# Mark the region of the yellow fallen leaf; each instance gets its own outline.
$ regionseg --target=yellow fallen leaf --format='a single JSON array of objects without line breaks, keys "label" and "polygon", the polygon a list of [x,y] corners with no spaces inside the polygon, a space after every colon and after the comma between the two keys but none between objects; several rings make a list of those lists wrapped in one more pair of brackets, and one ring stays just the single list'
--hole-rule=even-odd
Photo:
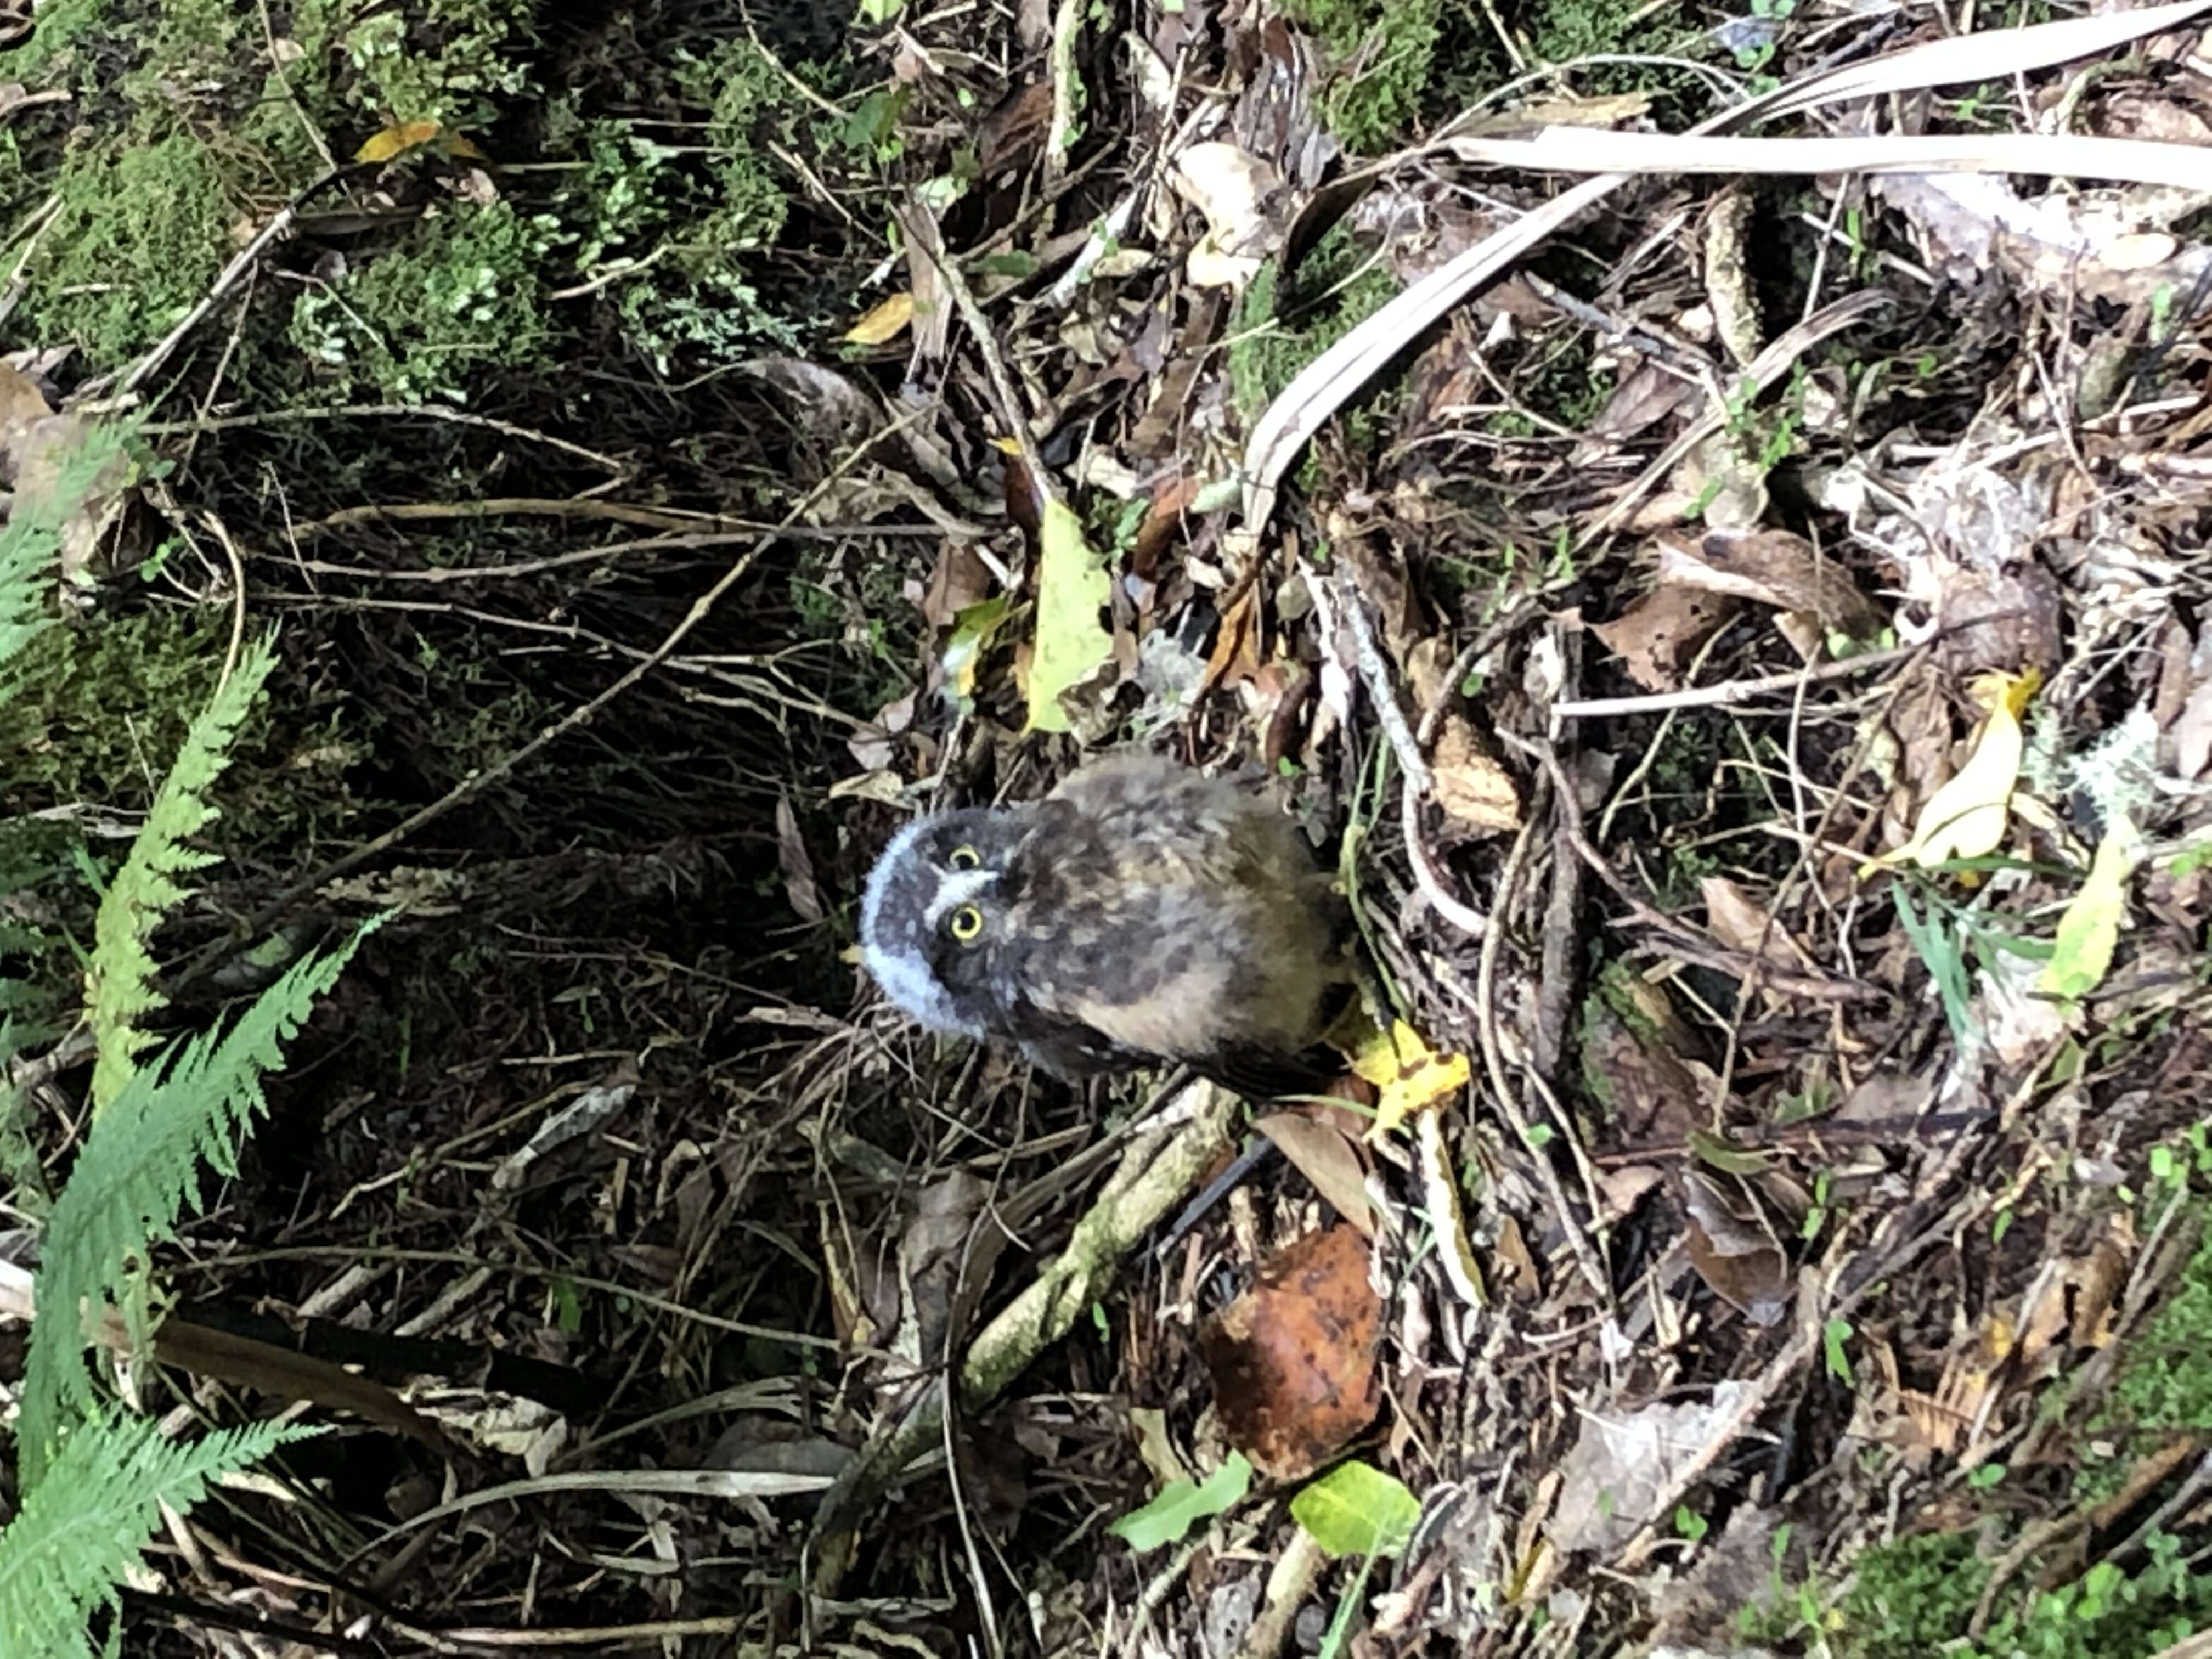
[{"label": "yellow fallen leaf", "polygon": [[355,154],[355,161],[365,163],[386,161],[434,138],[441,130],[441,124],[434,121],[414,121],[398,125],[380,131],[362,143]]},{"label": "yellow fallen leaf", "polygon": [[2128,883],[2144,851],[2139,833],[2125,816],[2117,816],[2097,848],[2085,881],[2060,919],[2051,957],[2040,977],[2039,989],[2063,998],[2078,999],[2095,988],[2111,966],[2125,909]]},{"label": "yellow fallen leaf", "polygon": [[357,163],[377,163],[389,161],[405,152],[436,140],[441,151],[449,155],[483,161],[483,153],[462,134],[443,129],[441,123],[430,120],[420,120],[395,125],[376,133],[361,145],[353,157]]},{"label": "yellow fallen leaf", "polygon": [[1924,804],[1915,833],[1905,845],[1871,862],[1892,865],[1910,861],[1929,869],[1957,859],[1978,858],[1994,852],[2002,842],[2024,749],[2021,715],[2040,680],[2033,669],[2019,676],[1995,673],[1984,676],[1975,684],[1976,698],[1988,712],[1967,763]]},{"label": "yellow fallen leaf", "polygon": [[882,345],[893,339],[910,325],[915,302],[911,292],[902,291],[884,300],[864,314],[842,337],[848,343],[867,346]]},{"label": "yellow fallen leaf", "polygon": [[1462,1054],[1434,1054],[1412,1026],[1399,1019],[1387,1034],[1377,1030],[1363,1042],[1352,1060],[1354,1073],[1376,1086],[1380,1096],[1370,1139],[1396,1128],[1411,1115],[1434,1106],[1467,1085],[1472,1073],[1468,1060]]},{"label": "yellow fallen leaf", "polygon": [[1060,692],[1086,678],[1112,652],[1112,635],[1099,621],[1099,613],[1110,599],[1110,580],[1104,564],[1086,542],[1080,520],[1063,501],[1046,491],[1042,514],[1034,649],[1027,690],[1028,730],[1066,732],[1070,722],[1059,701]]}]

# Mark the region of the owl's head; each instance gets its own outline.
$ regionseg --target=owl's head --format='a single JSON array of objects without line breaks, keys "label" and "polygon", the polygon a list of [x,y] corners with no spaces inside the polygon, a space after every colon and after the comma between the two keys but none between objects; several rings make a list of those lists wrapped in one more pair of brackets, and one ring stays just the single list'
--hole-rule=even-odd
[{"label": "owl's head", "polygon": [[1012,898],[1008,866],[1024,826],[1015,813],[969,809],[927,816],[907,825],[886,845],[867,882],[860,908],[860,939],[865,966],[891,1001],[918,1023],[930,1030],[980,1038],[993,1034],[994,999],[984,963]]}]

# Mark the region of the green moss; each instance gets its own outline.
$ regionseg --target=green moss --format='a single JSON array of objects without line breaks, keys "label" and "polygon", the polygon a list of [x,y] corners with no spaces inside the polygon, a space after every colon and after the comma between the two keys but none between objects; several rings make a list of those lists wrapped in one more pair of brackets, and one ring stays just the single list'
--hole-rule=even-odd
[{"label": "green moss", "polygon": [[1267,261],[1241,295],[1231,321],[1228,360],[1237,410],[1248,428],[1304,368],[1356,325],[1378,310],[1399,292],[1396,279],[1340,225],[1332,228],[1316,246],[1297,272],[1299,294],[1313,296],[1310,304],[1296,305],[1286,293],[1276,261]]},{"label": "green moss", "polygon": [[307,288],[295,302],[290,337],[333,379],[373,386],[390,398],[405,402],[463,398],[471,379],[487,370],[546,367],[556,338],[542,278],[547,254],[558,238],[559,222],[547,216],[524,216],[507,202],[448,205],[423,224],[410,244],[374,255],[334,283]]},{"label": "green moss", "polygon": [[0,706],[0,755],[7,756],[9,801],[34,809],[88,804],[126,816],[150,806],[153,786],[214,684],[228,640],[228,611],[162,606],[47,628],[24,650],[21,692]]},{"label": "green moss", "polygon": [[2148,1560],[2134,1573],[2106,1562],[2054,1590],[1999,1597],[1990,1625],[1978,1643],[1963,1638],[1991,1571],[1962,1534],[1903,1539],[1866,1553],[1855,1565],[1853,1585],[1838,1607],[1830,1647],[1842,1659],[1923,1659],[1940,1652],[1948,1659],[2147,1659],[2202,1627],[2212,1611],[2212,1578],[2193,1576],[2184,1561],[2179,1540],[2155,1534],[2148,1543]]},{"label": "green moss", "polygon": [[2130,1342],[2123,1370],[2111,1389],[2104,1411],[2092,1429],[2154,1432],[2212,1428],[2212,1227],[2209,1227],[2174,1287],[2146,1328]]},{"label": "green moss", "polygon": [[414,0],[407,7],[364,8],[349,0],[301,0],[295,6],[294,36],[302,46],[337,58],[332,67],[354,84],[349,100],[358,117],[394,123],[430,119],[462,131],[480,130],[493,120],[501,100],[532,89],[530,54],[537,46],[532,0]]},{"label": "green moss", "polygon": [[212,155],[198,138],[181,134],[142,147],[100,148],[74,153],[64,162],[56,186],[60,209],[40,245],[34,283],[25,300],[33,337],[46,343],[70,340],[96,365],[113,368],[160,337],[201,298],[228,255],[233,210]]},{"label": "green moss", "polygon": [[1409,135],[1433,82],[1443,7],[1441,0],[1287,0],[1285,15],[1321,40],[1340,68],[1324,91],[1321,106],[1326,128],[1354,154],[1377,154],[1395,147]]}]

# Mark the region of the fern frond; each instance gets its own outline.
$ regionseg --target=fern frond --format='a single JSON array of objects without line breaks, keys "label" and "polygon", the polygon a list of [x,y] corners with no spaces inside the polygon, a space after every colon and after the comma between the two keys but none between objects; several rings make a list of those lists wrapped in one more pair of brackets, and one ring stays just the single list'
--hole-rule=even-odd
[{"label": "fern frond", "polygon": [[131,1258],[143,1257],[151,1240],[170,1237],[187,1204],[199,1207],[202,1160],[227,1177],[236,1171],[236,1146],[254,1113],[265,1109],[261,1079],[282,1061],[282,1048],[336,980],[374,921],[332,951],[305,957],[271,984],[227,1030],[204,1032],[171,1048],[162,1058],[134,1070],[92,1129],[47,1222],[34,1288],[38,1310],[25,1369],[18,1427],[22,1486],[31,1491],[50,1471],[71,1416],[92,1408],[94,1397],[82,1314],[98,1315],[122,1289]]},{"label": "fern frond", "polygon": [[143,1018],[166,1002],[154,988],[155,967],[148,941],[167,915],[186,896],[181,878],[215,861],[214,857],[185,844],[219,814],[207,795],[228,763],[238,731],[276,659],[266,636],[244,654],[234,672],[195,719],[121,869],[101,901],[95,925],[94,953],[87,974],[87,1012],[97,1047],[91,1097],[96,1116],[110,1108],[155,1039],[139,1027]]},{"label": "fern frond", "polygon": [[12,506],[8,523],[0,529],[0,702],[13,693],[18,683],[7,666],[51,622],[50,604],[63,526],[81,508],[100,475],[125,445],[130,430],[118,427],[88,427],[78,448],[63,459],[52,488],[46,492],[20,492]]},{"label": "fern frond", "polygon": [[0,1631],[6,1632],[9,1659],[72,1659],[95,1652],[86,1627],[94,1608],[117,1604],[114,1587],[138,1564],[161,1517],[161,1503],[181,1514],[199,1501],[210,1482],[262,1460],[278,1446],[314,1431],[268,1424],[211,1434],[187,1444],[165,1440],[155,1423],[101,1413],[76,1425],[64,1442],[45,1481],[0,1533]]}]

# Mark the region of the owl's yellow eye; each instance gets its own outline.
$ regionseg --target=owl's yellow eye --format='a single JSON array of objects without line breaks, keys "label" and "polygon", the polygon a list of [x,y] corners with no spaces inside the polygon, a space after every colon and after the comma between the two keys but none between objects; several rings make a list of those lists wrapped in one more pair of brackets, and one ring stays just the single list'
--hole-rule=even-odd
[{"label": "owl's yellow eye", "polygon": [[981,937],[984,929],[984,918],[981,911],[974,905],[963,905],[951,911],[947,919],[947,927],[951,938],[963,944],[972,944]]},{"label": "owl's yellow eye", "polygon": [[953,849],[948,856],[948,866],[953,871],[963,871],[979,867],[981,861],[980,854],[973,846],[963,845]]}]

